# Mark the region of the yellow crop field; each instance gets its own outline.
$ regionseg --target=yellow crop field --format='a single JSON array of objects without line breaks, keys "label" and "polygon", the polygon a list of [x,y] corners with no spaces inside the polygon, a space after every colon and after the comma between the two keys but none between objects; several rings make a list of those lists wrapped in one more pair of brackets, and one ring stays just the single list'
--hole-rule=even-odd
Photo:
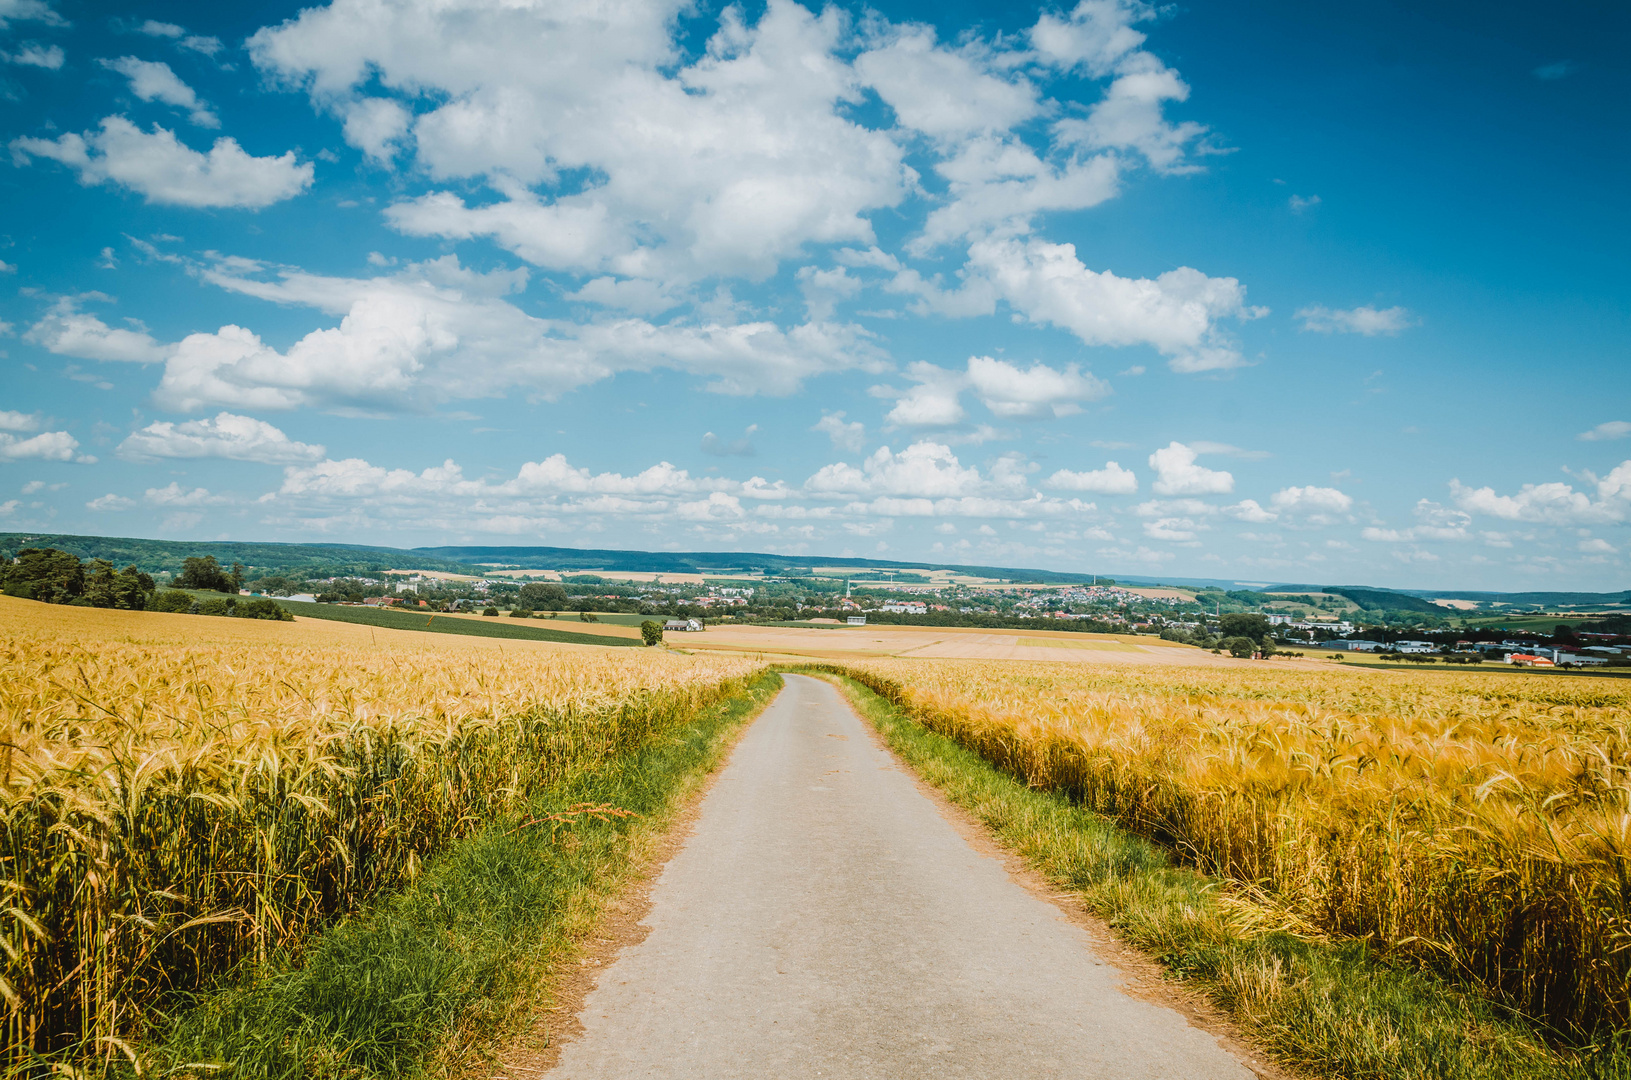
[{"label": "yellow crop field", "polygon": [[1408,672],[1081,666],[1033,663],[882,659],[853,661],[843,668],[929,725],[1036,787],[1061,791],[1141,834],[1160,840],[1197,868],[1233,882],[1228,901],[1244,924],[1354,941],[1464,981],[1557,1031],[1578,1036],[1631,1022],[1631,683],[1610,679]]},{"label": "yellow crop field", "polygon": [[0,982],[8,1056],[80,1046],[110,1053],[140,1027],[142,1010],[168,992],[199,987],[241,962],[298,945],[314,928],[374,893],[414,878],[428,854],[521,806],[529,795],[598,766],[689,719],[756,669],[750,660],[417,634],[314,621],[285,623],[50,606],[0,596],[0,891]]}]

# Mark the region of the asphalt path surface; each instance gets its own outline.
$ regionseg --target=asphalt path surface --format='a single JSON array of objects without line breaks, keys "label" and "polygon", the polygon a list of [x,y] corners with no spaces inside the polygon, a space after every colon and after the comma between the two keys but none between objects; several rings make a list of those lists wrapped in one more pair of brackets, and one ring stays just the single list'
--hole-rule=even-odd
[{"label": "asphalt path surface", "polygon": [[975,851],[827,682],[788,675],[786,688],[743,738],[702,805],[694,832],[653,886],[648,937],[620,953],[585,1000],[582,1035],[564,1047],[551,1077],[561,1080],[628,1080],[632,1078],[767,1078],[1050,1077],[1250,1080],[1254,1073],[1174,1010],[1127,995],[1119,972],[1095,955],[1085,933],[1050,904],[1014,881],[999,861]]}]

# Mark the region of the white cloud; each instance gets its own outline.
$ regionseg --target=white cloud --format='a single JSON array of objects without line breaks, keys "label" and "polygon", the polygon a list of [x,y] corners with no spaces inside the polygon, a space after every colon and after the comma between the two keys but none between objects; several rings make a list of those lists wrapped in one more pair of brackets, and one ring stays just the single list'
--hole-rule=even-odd
[{"label": "white cloud", "polygon": [[1585,554],[1612,554],[1617,553],[1617,549],[1606,540],[1599,538],[1589,538],[1579,542],[1576,549]]},{"label": "white cloud", "polygon": [[1133,494],[1139,489],[1135,473],[1110,460],[1102,469],[1076,472],[1064,469],[1057,470],[1046,482],[1049,487],[1063,490],[1109,494]]},{"label": "white cloud", "polygon": [[865,425],[860,421],[846,422],[844,410],[824,415],[810,430],[827,434],[835,449],[858,453],[863,449],[865,442]]},{"label": "white cloud", "polygon": [[252,157],[231,137],[218,138],[207,155],[184,146],[171,131],[156,125],[149,134],[121,116],[104,117],[97,132],[63,134],[56,139],[16,138],[10,144],[15,163],[24,164],[30,156],[56,160],[77,170],[82,185],[110,183],[127,187],[145,196],[149,203],[196,207],[258,209],[295,196],[309,188],[313,178],[313,165],[298,163],[293,150],[276,157]]},{"label": "white cloud", "polygon": [[223,411],[214,417],[177,423],[165,421],[156,422],[129,436],[120,444],[117,452],[121,457],[137,461],[165,459],[220,458],[276,464],[317,461],[324,457],[324,447],[292,441],[283,431],[264,421]]},{"label": "white cloud", "polygon": [[96,461],[95,457],[77,454],[79,445],[76,439],[67,432],[58,431],[41,433],[28,438],[22,438],[6,433],[0,433],[0,461],[36,460],[73,461],[89,464]]},{"label": "white cloud", "polygon": [[893,109],[901,125],[939,140],[953,139],[981,132],[1005,131],[1036,116],[1042,108],[1035,89],[1026,79],[989,70],[977,45],[957,50],[937,47],[933,28],[919,24],[894,29],[887,40],[862,53],[855,61],[856,72]]},{"label": "white cloud", "polygon": [[908,366],[907,375],[919,384],[898,397],[895,405],[886,416],[886,423],[909,427],[948,428],[961,424],[967,416],[959,397],[967,385],[964,374],[919,361]]},{"label": "white cloud", "polygon": [[1132,24],[1155,18],[1155,8],[1148,4],[1129,0],[1081,0],[1064,19],[1044,11],[1028,35],[1041,62],[1066,70],[1083,68],[1093,77],[1102,77],[1114,70],[1116,64],[1143,44],[1146,35],[1132,28]]},{"label": "white cloud", "polygon": [[1198,543],[1198,532],[1206,527],[1186,518],[1163,518],[1143,523],[1143,531],[1147,537],[1164,542],[1188,545]]},{"label": "white cloud", "polygon": [[84,300],[105,300],[104,295],[92,293],[79,297],[66,297],[55,302],[49,312],[26,332],[25,340],[38,344],[55,354],[102,361],[157,362],[164,360],[172,351],[144,331],[110,327],[95,316],[78,310]]},{"label": "white cloud", "polygon": [[1227,369],[1243,363],[1238,351],[1216,325],[1222,318],[1253,318],[1265,312],[1244,306],[1245,290],[1234,278],[1212,278],[1188,267],[1166,272],[1155,279],[1130,279],[1088,269],[1076,256],[1074,245],[1031,240],[985,240],[970,247],[970,266],[986,276],[1003,298],[1029,319],[1065,328],[1087,345],[1150,345],[1169,357],[1169,366],[1180,373]]},{"label": "white cloud", "polygon": [[[666,281],[691,280],[714,273],[764,276],[807,243],[871,242],[867,211],[895,205],[908,193],[911,175],[891,134],[869,130],[842,114],[862,93],[854,70],[836,54],[848,31],[837,9],[818,16],[789,0],[772,0],[757,23],[747,26],[736,8],[727,9],[703,56],[685,64],[673,38],[679,6],[665,0],[609,8],[414,2],[384,5],[361,0],[336,0],[250,37],[253,61],[268,74],[308,89],[316,103],[345,117],[375,74],[382,89],[437,104],[414,118],[403,139],[430,177],[448,180],[489,179],[505,200],[482,207],[445,191],[397,206],[389,219],[406,233],[451,237],[486,236],[542,267]],[[571,170],[596,176],[587,188],[544,201],[529,189]]]},{"label": "white cloud", "polygon": [[98,64],[123,75],[128,79],[131,92],[145,102],[158,101],[189,112],[189,118],[194,125],[209,128],[219,128],[220,121],[198,97],[193,89],[181,80],[166,63],[141,60],[133,56],[126,56],[113,60],[99,59]]},{"label": "white cloud", "polygon": [[171,39],[179,48],[200,53],[207,56],[212,56],[222,48],[221,42],[213,36],[188,35],[184,27],[171,23],[167,23],[149,19],[138,28],[137,32],[154,37]]},{"label": "white cloud", "polygon": [[1278,512],[1267,510],[1254,500],[1246,499],[1238,503],[1220,508],[1221,512],[1234,519],[1254,524],[1263,524],[1278,520],[1279,516]]},{"label": "white cloud", "polygon": [[144,497],[147,502],[156,506],[175,507],[192,507],[217,504],[228,501],[222,497],[213,495],[206,488],[183,489],[178,482],[173,481],[164,488],[148,488]]},{"label": "white cloud", "polygon": [[1200,454],[1212,454],[1228,456],[1246,460],[1262,460],[1272,456],[1271,452],[1258,450],[1248,450],[1230,444],[1203,440],[1196,440],[1186,445]]},{"label": "white cloud", "polygon": [[1391,335],[1416,324],[1417,320],[1406,308],[1399,306],[1379,310],[1373,307],[1363,306],[1347,310],[1332,309],[1319,305],[1313,305],[1297,310],[1296,317],[1303,320],[1303,329],[1323,333],[1356,333],[1366,336]]},{"label": "white cloud", "polygon": [[126,510],[135,505],[134,500],[116,494],[110,493],[85,503],[87,509],[97,512],[116,512]]},{"label": "white cloud", "polygon": [[1464,512],[1515,521],[1561,525],[1575,525],[1621,521],[1631,515],[1631,459],[1615,467],[1608,475],[1597,481],[1597,500],[1563,482],[1525,484],[1515,495],[1499,495],[1492,487],[1471,488],[1454,479],[1450,485],[1453,502]]},{"label": "white cloud", "polygon": [[1300,214],[1310,207],[1319,205],[1322,201],[1319,195],[1305,197],[1293,194],[1288,200],[1288,204],[1293,214]]},{"label": "white cloud", "polygon": [[1270,502],[1274,509],[1281,513],[1309,515],[1344,514],[1353,506],[1353,498],[1335,488],[1312,486],[1301,487],[1291,486],[1280,490],[1272,496]]},{"label": "white cloud", "polygon": [[212,57],[223,48],[221,40],[213,36],[195,35],[188,35],[178,42],[178,48],[199,53],[206,56]]},{"label": "white cloud", "polygon": [[986,356],[970,356],[962,373],[919,361],[908,366],[906,374],[918,385],[902,393],[882,386],[874,389],[875,396],[895,396],[896,404],[885,419],[891,424],[910,427],[953,428],[963,424],[967,414],[960,399],[970,389],[993,414],[1002,419],[1032,419],[1070,416],[1082,411],[1079,402],[1095,400],[1111,392],[1108,384],[1072,364],[1062,371],[1036,361],[1028,369]]},{"label": "white cloud", "polygon": [[967,361],[967,377],[969,385],[985,406],[998,416],[1007,419],[1069,416],[1081,411],[1079,402],[1097,400],[1111,392],[1108,384],[1089,373],[1082,373],[1076,365],[1071,365],[1061,372],[1038,362],[1023,370],[1015,365],[986,356],[973,356]]},{"label": "white cloud", "polygon": [[1062,139],[1091,149],[1112,150],[1125,149],[1136,150],[1157,170],[1170,173],[1194,170],[1183,161],[1187,146],[1205,134],[1207,128],[1195,122],[1172,124],[1163,117],[1164,103],[1186,101],[1190,89],[1175,72],[1146,51],[1130,56],[1119,65],[1120,72],[1103,99],[1091,108],[1086,119],[1064,119],[1055,126]]},{"label": "white cloud", "polygon": [[885,495],[924,498],[955,498],[986,493],[989,486],[977,468],[962,466],[948,445],[924,441],[912,444],[897,455],[887,446],[881,447],[866,459],[860,469],[840,462],[824,466],[805,482],[805,490],[820,494]]},{"label": "white cloud", "polygon": [[1209,469],[1196,463],[1197,453],[1190,447],[1175,441],[1164,448],[1156,451],[1149,458],[1149,466],[1157,472],[1157,478],[1152,488],[1155,494],[1169,496],[1225,494],[1233,490],[1234,480],[1231,474],[1225,471]]},{"label": "white cloud", "polygon": [[347,143],[362,150],[369,157],[381,163],[389,162],[400,150],[400,145],[408,134],[412,119],[412,113],[396,101],[386,98],[371,98],[365,97],[350,103],[345,107],[343,132]]},{"label": "white cloud", "polygon": [[41,420],[38,414],[26,414],[18,411],[6,410],[0,410],[0,431],[21,432],[29,432],[36,431],[41,425]]},{"label": "white cloud", "polygon": [[65,20],[55,12],[46,0],[0,0],[0,29],[6,28],[11,21],[36,21],[51,25],[65,25]]},{"label": "white cloud", "polygon": [[1610,421],[1598,425],[1594,428],[1578,435],[1578,439],[1584,441],[1601,441],[1614,440],[1631,437],[1631,422],[1623,421]]},{"label": "white cloud", "polygon": [[470,272],[451,256],[371,279],[331,278],[285,268],[274,282],[249,275],[260,267],[231,259],[199,272],[205,280],[231,291],[278,303],[315,308],[341,317],[337,326],[314,330],[280,353],[249,329],[229,324],[212,333],[195,333],[172,345],[159,343],[143,332],[114,329],[76,309],[79,300],[62,301],[28,335],[56,353],[95,359],[164,360],[167,368],[154,397],[163,407],[184,413],[211,407],[263,410],[313,406],[368,409],[424,409],[452,399],[495,396],[518,387],[549,398],[623,371],[671,368],[705,378],[710,391],[732,394],[789,394],[811,376],[850,369],[878,370],[879,351],[860,327],[811,323],[784,329],[772,323],[679,322],[660,326],[637,318],[582,324],[538,318],[503,298],[526,282],[527,271]]},{"label": "white cloud", "polygon": [[50,70],[60,70],[65,62],[65,54],[62,48],[56,45],[46,46],[30,43],[14,53],[0,53],[0,58],[10,63],[25,66],[32,66]]}]

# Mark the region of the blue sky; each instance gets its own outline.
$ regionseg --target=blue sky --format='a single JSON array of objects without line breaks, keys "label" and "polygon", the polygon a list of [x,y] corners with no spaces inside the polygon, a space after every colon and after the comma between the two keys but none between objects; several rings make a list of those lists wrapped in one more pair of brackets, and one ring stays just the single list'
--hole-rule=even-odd
[{"label": "blue sky", "polygon": [[1282,3],[829,6],[392,0],[115,7],[60,0],[0,0],[0,83],[10,161],[0,164],[0,530],[213,538],[754,550],[1041,566],[1110,574],[1495,589],[1625,589],[1631,508],[1631,275],[1627,269],[1631,18],[1622,4],[1584,4],[1548,21],[1517,5],[1314,5]]}]

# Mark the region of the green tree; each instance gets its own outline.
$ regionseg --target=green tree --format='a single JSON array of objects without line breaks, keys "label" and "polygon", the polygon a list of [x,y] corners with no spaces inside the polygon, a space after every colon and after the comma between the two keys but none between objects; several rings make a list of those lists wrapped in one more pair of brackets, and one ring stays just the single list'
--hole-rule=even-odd
[{"label": "green tree", "polygon": [[1247,613],[1226,613],[1220,617],[1220,634],[1226,638],[1241,636],[1250,638],[1254,641],[1258,641],[1270,634],[1270,624],[1266,615]]},{"label": "green tree", "polygon": [[[274,601],[264,597],[237,601],[230,613],[236,617],[276,621],[293,621],[293,615]],[[208,603],[217,603],[220,601],[211,601]]]},{"label": "green tree", "polygon": [[534,583],[524,584],[519,591],[519,598],[522,604],[533,610],[558,609],[568,606],[569,598],[563,587],[554,583]]},{"label": "green tree", "polygon": [[84,569],[78,557],[61,550],[24,548],[18,552],[15,562],[4,568],[3,587],[6,594],[53,603],[66,603],[82,595],[85,584]]},{"label": "green tree", "polygon": [[149,606],[150,610],[162,612],[181,613],[190,613],[194,604],[193,598],[189,593],[172,589],[155,594]]},{"label": "green tree", "polygon": [[1242,635],[1226,637],[1221,643],[1221,648],[1237,658],[1249,658],[1261,648],[1258,643],[1250,638]]},{"label": "green tree", "polygon": [[114,577],[113,590],[115,598],[115,606],[127,610],[143,610],[147,608],[155,591],[155,583],[153,578],[133,565],[129,565]]},{"label": "green tree", "polygon": [[100,608],[112,608],[117,606],[114,571],[111,563],[103,559],[92,559],[84,576],[84,598],[93,606]]},{"label": "green tree", "polygon": [[579,621],[586,623],[597,623],[600,621],[598,615],[594,612],[585,610],[579,612]]},{"label": "green tree", "polygon": [[175,578],[174,585],[179,588],[205,590],[233,593],[237,591],[232,578],[219,564],[214,556],[186,557],[181,573]]},{"label": "green tree", "polygon": [[645,620],[639,625],[645,646],[653,646],[663,643],[663,626],[655,620]]}]

